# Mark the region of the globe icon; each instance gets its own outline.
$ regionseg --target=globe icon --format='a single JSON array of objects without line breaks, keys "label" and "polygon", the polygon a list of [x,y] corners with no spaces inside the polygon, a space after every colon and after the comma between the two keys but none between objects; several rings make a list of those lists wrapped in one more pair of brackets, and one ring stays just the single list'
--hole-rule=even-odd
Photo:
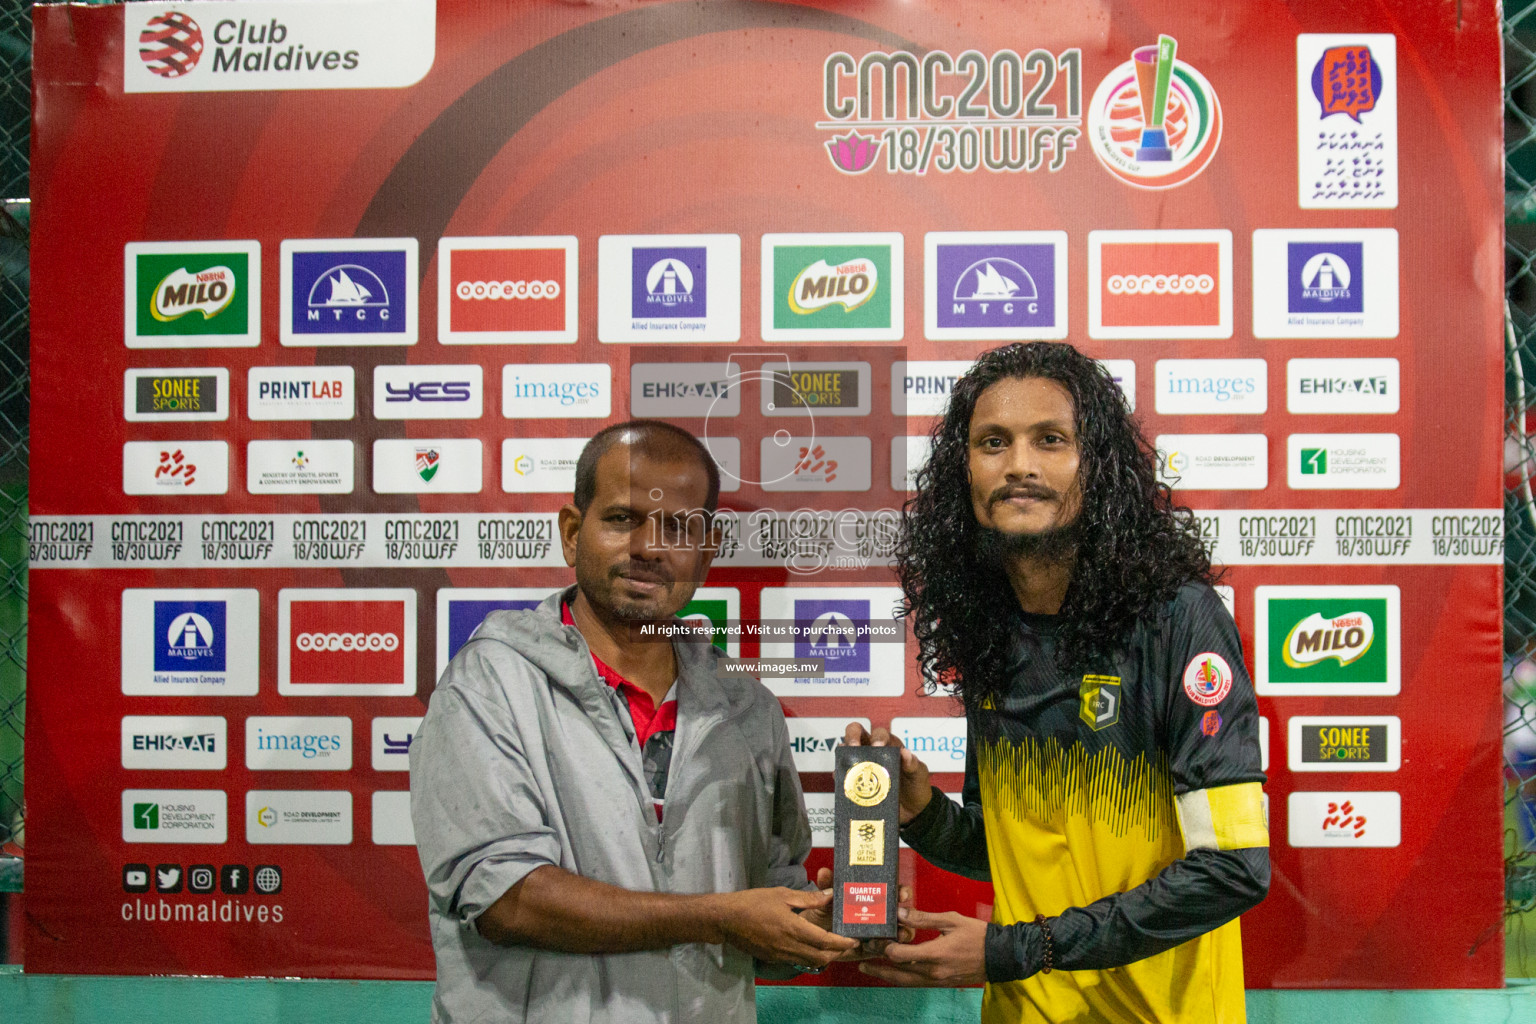
[{"label": "globe icon", "polygon": [[280,890],[282,882],[281,873],[277,868],[270,866],[262,866],[257,869],[254,876],[254,883],[257,891],[269,894]]}]

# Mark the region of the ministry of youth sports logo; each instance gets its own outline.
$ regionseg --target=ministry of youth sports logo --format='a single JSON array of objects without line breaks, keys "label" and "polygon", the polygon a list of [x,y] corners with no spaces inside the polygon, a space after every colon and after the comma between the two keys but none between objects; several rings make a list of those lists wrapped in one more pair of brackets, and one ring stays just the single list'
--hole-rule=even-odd
[{"label": "ministry of youth sports logo", "polygon": [[197,22],[183,13],[172,10],[150,19],[139,37],[140,56],[149,71],[158,76],[169,79],[179,78],[195,68],[204,50],[203,35]]},{"label": "ministry of youth sports logo", "polygon": [[1155,45],[1138,47],[1130,60],[1113,69],[1099,85],[1088,108],[1088,133],[1092,148],[1102,165],[1122,181],[1141,188],[1160,189],[1182,185],[1196,176],[1209,164],[1219,146],[1222,128],[1221,108],[1213,87],[1198,71],[1176,59],[1177,41],[1163,34]]}]

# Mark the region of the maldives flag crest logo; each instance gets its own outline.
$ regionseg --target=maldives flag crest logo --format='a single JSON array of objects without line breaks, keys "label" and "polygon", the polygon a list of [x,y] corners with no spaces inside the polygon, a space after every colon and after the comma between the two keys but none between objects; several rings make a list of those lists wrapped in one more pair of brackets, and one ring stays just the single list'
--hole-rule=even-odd
[{"label": "maldives flag crest logo", "polygon": [[415,453],[415,470],[424,482],[430,482],[437,473],[441,463],[440,452],[435,448],[416,448]]}]

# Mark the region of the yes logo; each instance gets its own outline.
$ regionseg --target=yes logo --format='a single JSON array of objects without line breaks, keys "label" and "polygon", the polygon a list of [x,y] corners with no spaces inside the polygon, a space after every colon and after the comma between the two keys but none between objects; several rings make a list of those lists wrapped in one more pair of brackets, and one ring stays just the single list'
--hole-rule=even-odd
[{"label": "yes logo", "polygon": [[1344,586],[1336,587],[1256,587],[1256,621],[1257,691],[1262,695],[1395,695],[1400,690],[1400,592],[1396,586]]}]

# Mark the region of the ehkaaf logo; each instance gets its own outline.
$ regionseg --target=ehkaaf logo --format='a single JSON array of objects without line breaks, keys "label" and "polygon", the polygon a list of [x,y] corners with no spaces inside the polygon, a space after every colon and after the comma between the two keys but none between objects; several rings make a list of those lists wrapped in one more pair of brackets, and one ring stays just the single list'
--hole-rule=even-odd
[{"label": "ehkaaf logo", "polygon": [[121,721],[121,764],[126,769],[223,770],[226,766],[227,719],[217,716],[126,716]]},{"label": "ehkaaf logo", "polygon": [[639,318],[703,317],[707,315],[707,249],[701,246],[693,247],[680,246],[671,248],[638,247],[632,250],[632,317]]},{"label": "ehkaaf logo", "polygon": [[1232,335],[1231,237],[1227,230],[1175,230],[1167,231],[1096,231],[1089,234],[1090,337],[1111,339],[1172,337],[1193,338],[1226,338]]},{"label": "ehkaaf logo", "polygon": [[1210,162],[1219,147],[1222,131],[1222,112],[1215,90],[1199,71],[1176,59],[1177,41],[1163,34],[1155,44],[1135,48],[1129,61],[1114,68],[1099,85],[1088,107],[1088,138],[1101,164],[1122,182],[1146,189],[1163,189],[1182,185],[1198,175]]},{"label": "ehkaaf logo", "polygon": [[281,343],[288,346],[313,345],[408,345],[417,343],[416,279],[417,243],[414,238],[391,239],[285,240],[281,246]]},{"label": "ehkaaf logo", "polygon": [[939,232],[926,234],[925,287],[926,328],[929,336],[945,339],[1042,339],[1066,337],[1065,294],[1065,232]]},{"label": "ehkaaf logo", "polygon": [[1259,587],[1255,591],[1259,694],[1269,695],[1392,695],[1400,691],[1399,589],[1394,586],[1335,587]]},{"label": "ehkaaf logo", "polygon": [[432,65],[435,48],[435,5],[393,0],[373,0],[362,12],[355,6],[289,2],[253,2],[234,10],[225,5],[194,0],[168,8],[146,4],[124,10],[124,89],[127,93],[402,87],[419,80]]},{"label": "ehkaaf logo", "polygon": [[366,696],[409,695],[415,692],[415,591],[411,589],[284,589],[279,592],[279,693],[294,695],[355,695]]},{"label": "ehkaaf logo", "polygon": [[240,347],[258,345],[260,245],[254,241],[220,241],[216,242],[128,243],[125,247],[125,343],[132,348]]},{"label": "ehkaaf logo", "polygon": [[861,633],[861,626],[867,628],[870,616],[870,602],[866,600],[796,600],[795,605],[795,657],[822,659],[825,673],[867,672],[870,665],[869,638]]},{"label": "ehkaaf logo", "polygon": [[763,235],[763,336],[765,340],[899,340],[902,335],[901,284],[902,247],[900,234],[872,234],[864,235]]},{"label": "ehkaaf logo", "polygon": [[1363,266],[1363,244],[1359,242],[1289,242],[1287,248],[1289,295],[1289,313],[1319,313],[1364,312],[1363,290],[1365,278]]},{"label": "ehkaaf logo", "polygon": [[447,237],[440,240],[438,250],[438,331],[441,344],[567,343],[576,341],[577,279],[576,270],[577,238],[569,236],[541,237]]}]

